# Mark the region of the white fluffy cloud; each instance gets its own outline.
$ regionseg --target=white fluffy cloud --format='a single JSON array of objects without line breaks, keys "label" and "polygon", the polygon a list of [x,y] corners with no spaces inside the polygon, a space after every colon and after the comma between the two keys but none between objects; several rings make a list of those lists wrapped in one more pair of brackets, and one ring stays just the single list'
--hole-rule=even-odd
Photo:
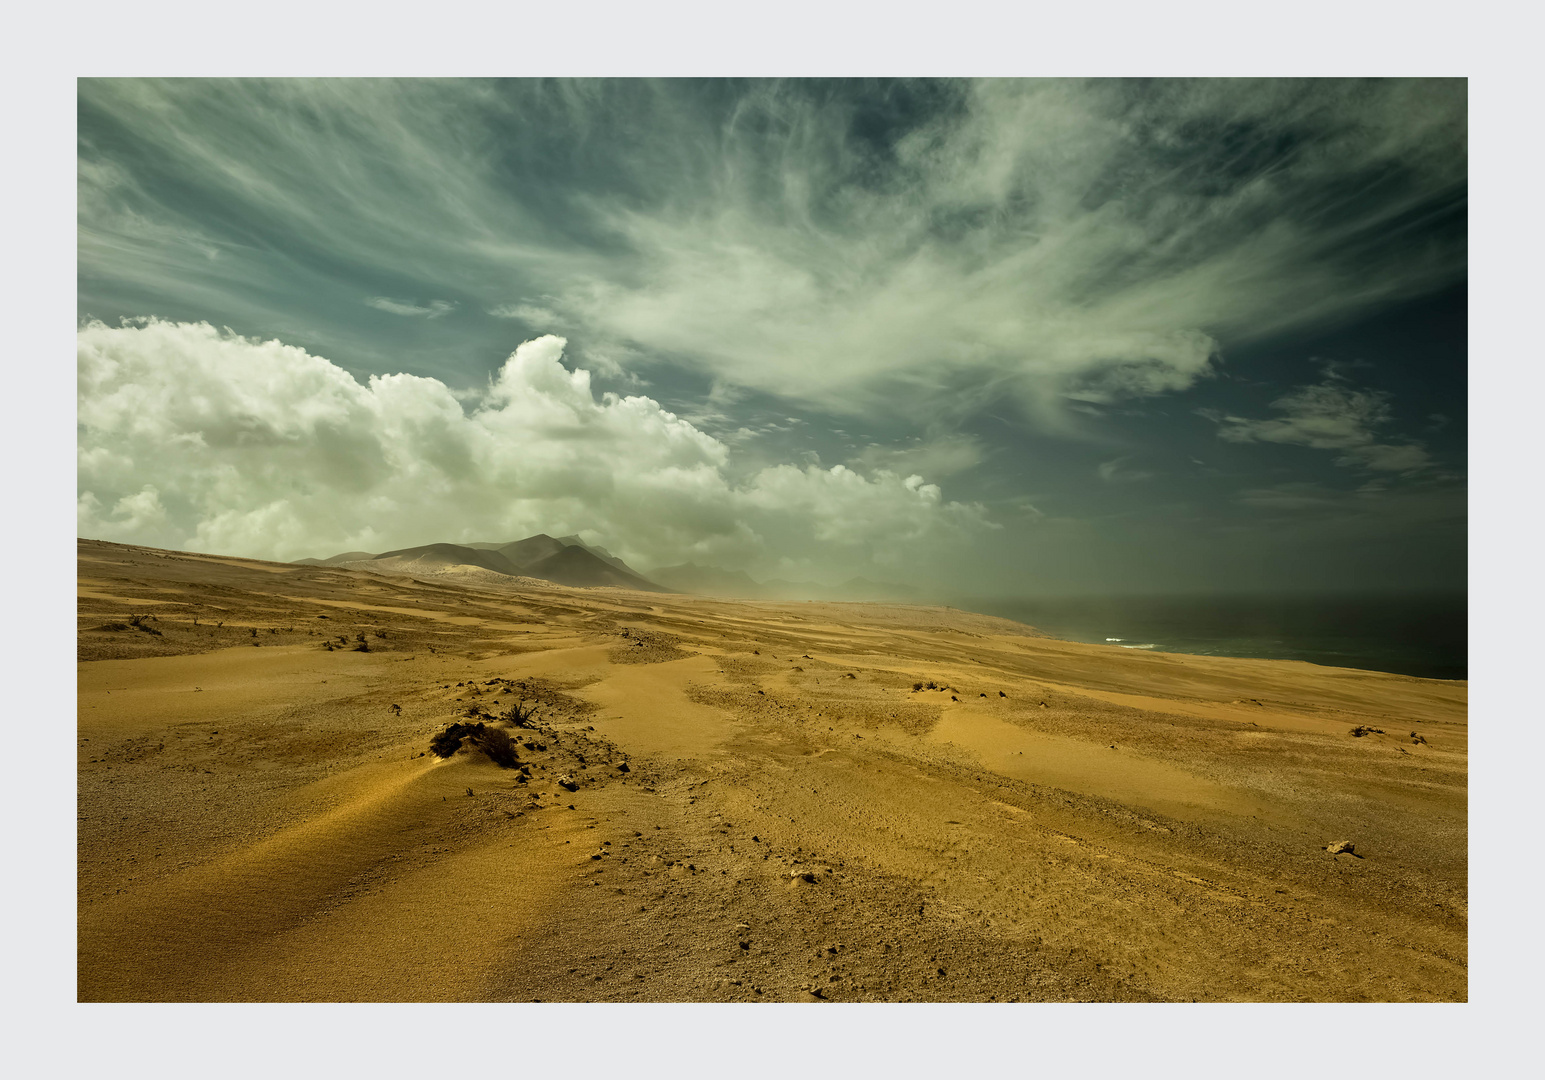
[{"label": "white fluffy cloud", "polygon": [[78,331],[78,531],[83,536],[282,559],[433,542],[513,539],[539,531],[583,534],[642,566],[696,559],[755,569],[798,563],[835,577],[878,565],[900,568],[989,525],[978,506],[946,501],[939,488],[916,475],[779,465],[735,481],[728,447],[643,396],[595,395],[588,372],[563,367],[564,339],[547,335],[519,346],[481,395],[466,407],[438,380],[405,375],[372,376],[365,386],[326,359],[276,341],[253,341],[209,325],[144,320],[117,328],[91,321]]}]

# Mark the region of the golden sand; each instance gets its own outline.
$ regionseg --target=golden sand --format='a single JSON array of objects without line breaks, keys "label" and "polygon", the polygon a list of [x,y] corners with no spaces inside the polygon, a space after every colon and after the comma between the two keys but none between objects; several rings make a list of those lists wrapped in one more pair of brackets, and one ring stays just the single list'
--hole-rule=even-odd
[{"label": "golden sand", "polygon": [[[1167,655],[1052,640],[1001,619],[904,605],[748,602],[292,566],[80,541],[78,992],[81,1000],[547,1000],[588,1001],[1465,1000],[1467,996],[1467,685],[1287,662]],[[428,741],[474,707],[498,717],[517,701],[535,709],[534,727],[512,729],[525,770],[500,768],[470,745],[441,761]]]}]

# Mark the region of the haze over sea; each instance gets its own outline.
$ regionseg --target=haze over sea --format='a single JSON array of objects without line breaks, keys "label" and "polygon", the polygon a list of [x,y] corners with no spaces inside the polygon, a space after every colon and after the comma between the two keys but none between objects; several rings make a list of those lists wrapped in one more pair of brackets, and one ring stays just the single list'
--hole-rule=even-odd
[{"label": "haze over sea", "polygon": [[1056,598],[971,598],[956,600],[952,606],[1023,622],[1058,638],[1127,648],[1203,655],[1299,660],[1322,665],[1374,670],[1434,679],[1467,679],[1467,595],[1460,593],[1373,594],[1369,593],[1293,594],[1060,597]]}]

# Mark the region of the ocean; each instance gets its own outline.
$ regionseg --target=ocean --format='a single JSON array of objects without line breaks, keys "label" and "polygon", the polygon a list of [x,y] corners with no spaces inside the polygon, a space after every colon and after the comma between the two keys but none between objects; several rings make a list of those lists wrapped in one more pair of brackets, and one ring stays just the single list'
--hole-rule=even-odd
[{"label": "ocean", "polygon": [[976,597],[952,601],[954,607],[1022,622],[1058,638],[1122,648],[1217,656],[1299,660],[1324,665],[1382,671],[1434,679],[1467,679],[1467,596],[1463,594],[1340,594],[1329,595],[1173,596],[996,599]]}]

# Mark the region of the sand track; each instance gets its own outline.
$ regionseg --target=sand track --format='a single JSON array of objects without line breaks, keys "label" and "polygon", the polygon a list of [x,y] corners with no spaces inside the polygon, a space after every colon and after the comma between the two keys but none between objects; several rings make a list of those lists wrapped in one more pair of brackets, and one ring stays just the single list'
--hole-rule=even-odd
[{"label": "sand track", "polygon": [[[1465,685],[1291,664],[1142,653],[1052,640],[994,619],[900,605],[740,603],[609,590],[525,590],[160,553],[83,541],[79,702],[79,995],[82,1000],[1461,1000],[1467,997],[1467,751]],[[446,761],[425,755],[430,737],[471,710],[495,718],[517,702],[536,709],[536,728],[513,728],[526,776],[466,748]],[[134,596],[141,612],[159,599],[158,635],[98,630],[102,602]],[[1352,839],[1358,855],[1328,856],[1325,843]]]}]

